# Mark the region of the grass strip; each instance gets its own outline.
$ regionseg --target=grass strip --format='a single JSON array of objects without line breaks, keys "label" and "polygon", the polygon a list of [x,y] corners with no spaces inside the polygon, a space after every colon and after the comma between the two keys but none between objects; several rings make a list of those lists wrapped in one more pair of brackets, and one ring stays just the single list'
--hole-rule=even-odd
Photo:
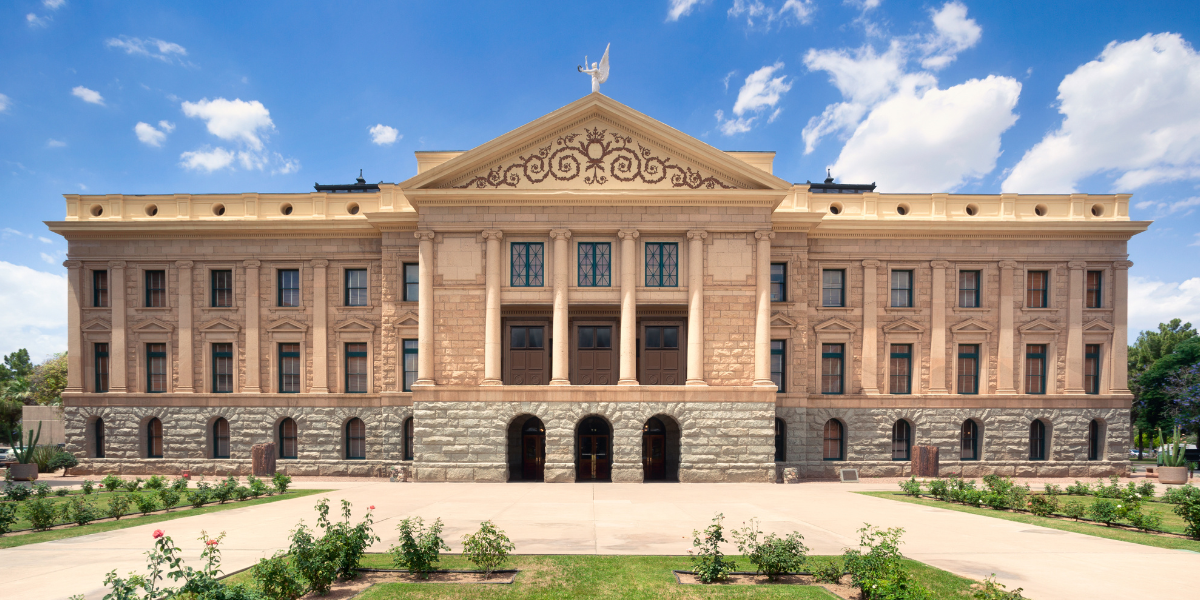
[{"label": "grass strip", "polygon": [[991,517],[1054,529],[1161,548],[1185,550],[1200,552],[1200,541],[1111,527],[1085,522],[1078,522],[1065,518],[1040,517],[1031,514],[996,510],[925,498],[916,498],[900,492],[855,492],[863,495]]},{"label": "grass strip", "polygon": [[202,508],[152,514],[145,516],[128,516],[116,521],[109,521],[13,536],[0,536],[0,549],[9,548],[121,529],[211,513],[237,508],[242,508],[329,492],[325,489],[294,489],[285,494],[244,501],[231,501],[224,504],[206,505]]}]

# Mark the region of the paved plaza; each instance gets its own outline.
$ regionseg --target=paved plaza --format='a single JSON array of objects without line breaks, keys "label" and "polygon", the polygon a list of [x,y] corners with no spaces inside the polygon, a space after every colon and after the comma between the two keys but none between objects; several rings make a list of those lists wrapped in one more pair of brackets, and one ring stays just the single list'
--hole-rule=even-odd
[{"label": "paved plaza", "polygon": [[[342,498],[353,502],[356,521],[368,506],[375,505],[376,531],[384,539],[370,550],[383,552],[396,541],[395,526],[403,516],[441,517],[446,524],[445,538],[457,552],[462,534],[475,530],[481,520],[490,519],[507,532],[522,554],[687,554],[691,530],[704,527],[716,512],[724,513],[730,527],[756,516],[766,531],[801,531],[813,554],[836,554],[857,541],[856,531],[865,522],[884,527],[905,527],[903,552],[911,558],[978,580],[994,572],[1005,585],[1024,587],[1026,596],[1036,600],[1076,598],[1133,598],[1146,593],[1146,576],[1152,573],[1155,589],[1189,589],[1200,566],[1200,554],[1120,542],[964,513],[864,496],[853,491],[896,490],[895,482],[771,484],[558,484],[390,483],[378,480],[345,480],[333,482],[303,481],[297,487],[335,489],[327,494],[335,508]],[[242,569],[286,546],[288,534],[300,520],[315,523],[313,506],[320,495],[0,551],[6,584],[0,591],[1,600],[51,600],[82,593],[90,600],[103,597],[101,582],[109,570],[143,572],[153,530],[162,527],[194,562],[200,551],[200,531],[229,534],[222,546],[225,572]]]}]

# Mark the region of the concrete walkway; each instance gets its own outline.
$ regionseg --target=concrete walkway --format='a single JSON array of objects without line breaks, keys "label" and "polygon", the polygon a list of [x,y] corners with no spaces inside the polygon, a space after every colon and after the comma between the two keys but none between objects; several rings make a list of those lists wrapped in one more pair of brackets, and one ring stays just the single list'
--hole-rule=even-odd
[{"label": "concrete walkway", "polygon": [[[814,554],[836,554],[858,541],[856,531],[865,522],[884,527],[905,527],[903,552],[911,558],[978,580],[994,572],[1005,585],[1025,588],[1025,596],[1038,600],[1077,598],[1125,600],[1145,594],[1145,574],[1152,574],[1156,589],[1190,590],[1200,563],[1200,553],[1155,548],[1016,523],[1005,520],[863,496],[852,491],[896,490],[894,482],[852,484],[814,483],[795,485],[739,484],[395,484],[376,481],[302,482],[299,487],[337,488],[328,494],[336,514],[341,498],[353,502],[356,521],[370,504],[376,506],[376,532],[384,539],[371,550],[384,551],[396,541],[395,525],[403,516],[441,517],[446,524],[444,537],[457,552],[462,535],[477,529],[479,521],[490,519],[507,532],[522,554],[686,554],[692,530],[705,527],[717,511],[725,513],[727,526],[736,527],[756,516],[767,531],[800,531]],[[101,583],[109,570],[143,572],[153,529],[163,528],[198,568],[200,531],[229,533],[222,546],[225,572],[242,569],[286,546],[288,534],[301,519],[313,525],[318,495],[304,498],[0,551],[5,584],[0,590],[0,600],[64,599],[83,592],[88,600],[99,600],[104,593]]]}]

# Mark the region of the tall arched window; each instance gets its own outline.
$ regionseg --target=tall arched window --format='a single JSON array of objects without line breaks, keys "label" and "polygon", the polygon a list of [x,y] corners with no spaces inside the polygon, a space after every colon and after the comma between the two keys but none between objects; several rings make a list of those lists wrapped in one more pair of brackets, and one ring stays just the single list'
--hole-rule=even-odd
[{"label": "tall arched window", "polygon": [[777,462],[786,462],[786,424],[784,420],[780,418],[775,418],[775,455],[774,460]]},{"label": "tall arched window", "polygon": [[1046,428],[1044,422],[1039,419],[1032,422],[1030,426],[1030,447],[1029,460],[1046,460]]},{"label": "tall arched window", "polygon": [[841,422],[835,419],[830,419],[824,426],[823,460],[844,460],[844,431]]},{"label": "tall arched window", "polygon": [[404,421],[403,440],[403,460],[413,460],[414,454],[414,422],[411,416]]},{"label": "tall arched window", "polygon": [[230,431],[228,422],[224,417],[219,417],[213,422],[212,429],[212,458],[217,459],[226,459],[230,457]]},{"label": "tall arched window", "polygon": [[279,426],[279,438],[280,458],[285,459],[296,459],[298,456],[298,429],[296,421],[290,417],[282,420]]},{"label": "tall arched window", "polygon": [[960,460],[979,460],[979,450],[978,427],[974,420],[968,419],[962,424]]},{"label": "tall arched window", "polygon": [[93,425],[94,451],[94,458],[105,458],[104,450],[105,446],[104,429],[104,424],[102,418],[97,417]]},{"label": "tall arched window", "polygon": [[902,419],[894,423],[892,437],[892,459],[900,461],[910,460],[911,438],[911,427],[907,420]]},{"label": "tall arched window", "polygon": [[147,424],[147,458],[163,458],[163,430],[161,421],[157,418],[152,418]]},{"label": "tall arched window", "polygon": [[346,425],[346,458],[350,460],[356,460],[365,459],[365,424],[360,418],[351,418]]},{"label": "tall arched window", "polygon": [[1088,438],[1088,460],[1101,460],[1103,453],[1103,427],[1098,419],[1094,419],[1089,423]]}]

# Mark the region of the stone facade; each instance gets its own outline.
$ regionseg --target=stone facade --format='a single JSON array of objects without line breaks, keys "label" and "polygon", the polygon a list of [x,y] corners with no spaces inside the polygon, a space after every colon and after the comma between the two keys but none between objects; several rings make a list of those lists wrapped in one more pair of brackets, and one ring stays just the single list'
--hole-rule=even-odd
[{"label": "stone facade", "polygon": [[[295,423],[296,458],[278,458],[278,469],[289,474],[380,475],[407,464],[421,481],[580,480],[776,481],[787,467],[806,477],[834,477],[838,468],[857,467],[865,476],[909,473],[909,461],[893,459],[893,428],[903,420],[912,431],[905,443],[940,447],[942,473],[1085,476],[1124,472],[1131,396],[1125,386],[1128,240],[1148,226],[1128,219],[1129,195],[895,194],[782,181],[771,174],[772,153],[723,153],[595,93],[466,153],[418,153],[419,174],[403,183],[347,186],[304,194],[67,196],[67,219],[48,224],[69,241],[69,382],[64,397],[67,443],[86,473],[248,473],[253,444],[283,444],[285,419]],[[840,393],[823,388],[823,343],[844,348]],[[978,393],[960,390],[959,348],[979,347]],[[1046,347],[1045,393],[1027,393],[1029,345]],[[979,306],[960,306],[959,273],[979,272]],[[543,345],[515,356],[513,327],[536,327]],[[1029,271],[1047,273],[1046,306],[1027,305]],[[959,460],[963,422],[977,426],[979,460]],[[823,271],[844,273],[843,306],[825,301]],[[893,307],[893,274],[911,271],[911,302]],[[584,355],[581,329],[597,326],[612,344]],[[298,303],[284,307],[281,272],[299,273]],[[1032,460],[1030,427],[1038,419],[1045,428],[1046,457]],[[825,427],[839,422],[845,451],[828,457]],[[679,346],[650,347],[648,328],[669,328]],[[217,301],[215,271],[232,273],[229,301]],[[518,362],[544,385],[516,384],[511,373]],[[605,385],[585,385],[584,369],[604,369]],[[583,259],[582,244],[603,245],[605,259]],[[362,301],[351,301],[350,274],[366,284]],[[905,364],[911,389],[899,394],[892,383]],[[896,343],[912,352],[907,364],[891,360]],[[538,248],[529,262],[515,260],[524,243]],[[603,269],[602,283],[585,282],[585,270]],[[228,459],[215,437],[228,424]],[[164,274],[161,293],[150,274]]]}]

